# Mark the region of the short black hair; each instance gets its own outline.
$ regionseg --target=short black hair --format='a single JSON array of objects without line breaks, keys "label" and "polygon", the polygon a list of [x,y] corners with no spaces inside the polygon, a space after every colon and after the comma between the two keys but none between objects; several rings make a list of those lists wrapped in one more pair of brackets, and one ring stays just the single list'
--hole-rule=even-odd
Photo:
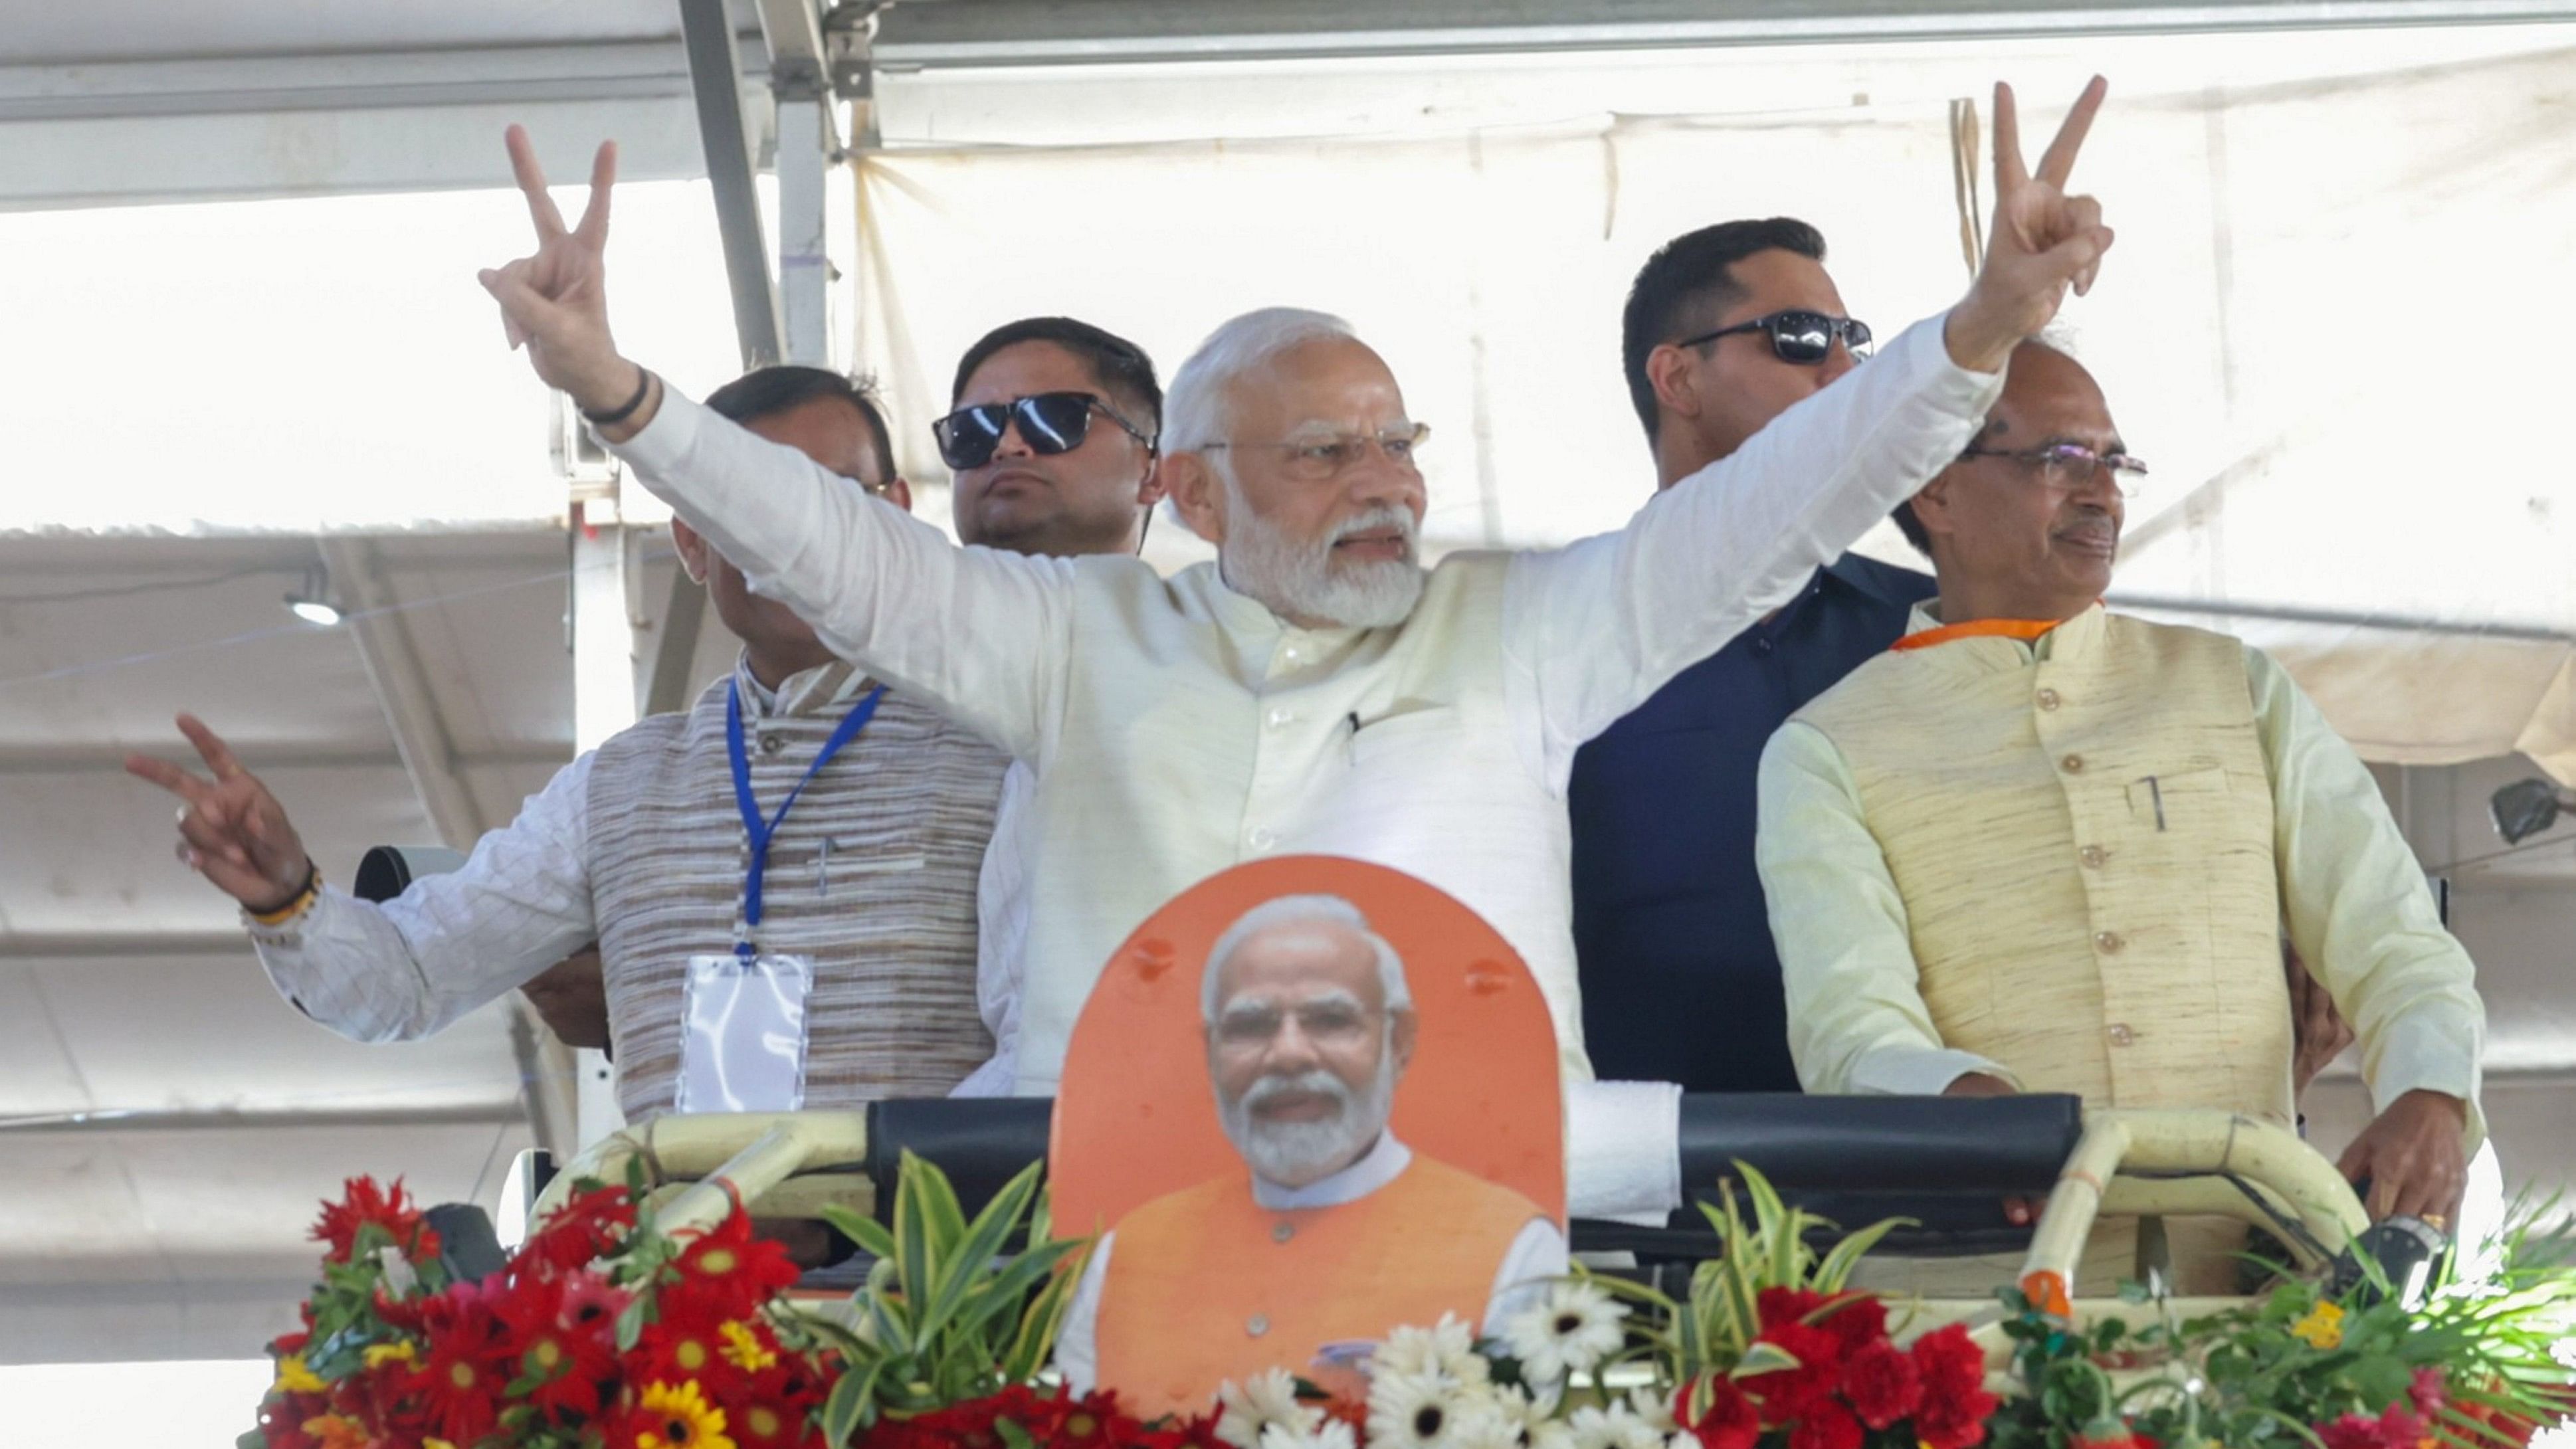
[{"label": "short black hair", "polygon": [[1094,325],[1066,317],[1039,317],[1016,320],[991,330],[970,347],[961,358],[952,384],[952,406],[977,370],[1000,350],[1025,342],[1045,342],[1064,349],[1084,361],[1108,400],[1135,414],[1129,418],[1151,436],[1160,432],[1163,396],[1151,359],[1138,345]]},{"label": "short black hair", "polygon": [[898,471],[890,430],[880,406],[872,380],[811,366],[783,363],[754,369],[714,390],[704,401],[707,408],[740,424],[779,415],[815,400],[829,398],[845,401],[862,413],[885,476],[877,482],[888,482]]},{"label": "short black hair", "polygon": [[1821,263],[1825,255],[1825,240],[1814,226],[1791,217],[1727,221],[1687,233],[1664,244],[1646,261],[1632,284],[1623,312],[1622,362],[1633,404],[1651,446],[1657,439],[1658,408],[1646,361],[1656,347],[1706,329],[1717,314],[1744,294],[1730,272],[1735,263],[1765,250],[1784,250]]}]

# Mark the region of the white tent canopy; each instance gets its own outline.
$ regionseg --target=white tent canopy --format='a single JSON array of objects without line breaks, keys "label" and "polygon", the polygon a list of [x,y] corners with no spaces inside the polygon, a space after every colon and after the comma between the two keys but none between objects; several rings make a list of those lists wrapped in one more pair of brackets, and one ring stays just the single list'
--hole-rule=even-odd
[{"label": "white tent canopy", "polygon": [[[2541,436],[2564,373],[2544,349],[2576,326],[2576,136],[2559,115],[2576,73],[2568,35],[2480,32],[2480,56],[2350,73],[2356,49],[2312,46],[2259,85],[2191,85],[2169,42],[2101,46],[2156,51],[2137,80],[2104,54],[2016,63],[2035,140],[2094,62],[2119,84],[2077,179],[2103,196],[2121,239],[2096,293],[2067,311],[2076,348],[2101,378],[2131,447],[2157,468],[2132,510],[2120,592],[2203,610],[2280,653],[2343,730],[2377,760],[2431,765],[2522,751],[2576,779],[2576,702],[2567,684],[2576,611],[2567,464]],[[1283,135],[1302,76],[1228,78],[1226,87],[1099,76],[1053,82],[1031,109],[1117,116],[1113,130],[1153,135],[1157,101],[1202,119],[1210,135],[1065,146],[988,144],[892,149],[863,159],[861,355],[910,418],[945,407],[949,362],[983,327],[1030,312],[1070,312],[1132,334],[1170,365],[1219,319],[1250,306],[1285,301],[1346,314],[1392,362],[1417,417],[1434,423],[1430,533],[1447,546],[1533,546],[1617,526],[1652,485],[1617,369],[1617,314],[1628,277],[1665,238],[1724,215],[1798,214],[1824,229],[1848,303],[1885,333],[1947,304],[1964,283],[1951,104],[1928,95],[1914,58],[1704,53],[1566,59],[1448,77],[1450,108],[1477,122],[1329,136]],[[1777,94],[1827,71],[1832,109],[1565,116],[1594,97]],[[1365,78],[1337,75],[1322,111],[1368,114]],[[1938,63],[1963,99],[1994,63]],[[937,467],[917,428],[904,434],[914,472]],[[1416,75],[1391,67],[1378,86],[1415,95]],[[1902,558],[1891,528],[1870,546]]]}]

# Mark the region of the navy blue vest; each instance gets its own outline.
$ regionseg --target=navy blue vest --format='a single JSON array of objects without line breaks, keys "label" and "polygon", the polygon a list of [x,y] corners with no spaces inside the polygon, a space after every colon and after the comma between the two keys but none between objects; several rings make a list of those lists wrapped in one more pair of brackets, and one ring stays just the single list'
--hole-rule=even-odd
[{"label": "navy blue vest", "polygon": [[1757,765],[1767,739],[1790,715],[1903,635],[1912,605],[1935,592],[1927,576],[1848,553],[1817,573],[1796,601],[1689,669],[1578,753],[1569,782],[1574,925],[1588,1057],[1602,1080],[1672,1080],[1695,1092],[1797,1092],[1799,1085],[1787,1046],[1780,971],[1754,858]]}]

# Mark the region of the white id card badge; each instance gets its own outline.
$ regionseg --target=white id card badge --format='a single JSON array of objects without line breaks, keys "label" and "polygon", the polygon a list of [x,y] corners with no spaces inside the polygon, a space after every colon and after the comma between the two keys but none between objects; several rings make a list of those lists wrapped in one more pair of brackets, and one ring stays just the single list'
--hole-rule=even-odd
[{"label": "white id card badge", "polygon": [[695,954],[688,961],[679,1083],[674,1110],[684,1113],[793,1111],[802,1107],[807,1036],[807,1004],[814,972],[810,958],[792,955]]}]

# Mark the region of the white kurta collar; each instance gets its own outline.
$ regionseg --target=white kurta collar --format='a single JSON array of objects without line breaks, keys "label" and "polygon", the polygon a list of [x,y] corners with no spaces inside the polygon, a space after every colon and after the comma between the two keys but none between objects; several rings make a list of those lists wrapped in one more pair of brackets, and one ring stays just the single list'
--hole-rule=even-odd
[{"label": "white kurta collar", "polygon": [[1371,1150],[1350,1166],[1300,1188],[1291,1189],[1267,1182],[1255,1174],[1252,1181],[1256,1205],[1273,1212],[1339,1206],[1362,1199],[1394,1181],[1412,1162],[1412,1152],[1389,1131],[1381,1132]]},{"label": "white kurta collar", "polygon": [[749,666],[747,651],[737,658],[733,679],[743,701],[746,717],[757,719],[800,716],[849,701],[872,685],[870,680],[852,664],[838,660],[791,674],[773,691],[759,682]]}]

